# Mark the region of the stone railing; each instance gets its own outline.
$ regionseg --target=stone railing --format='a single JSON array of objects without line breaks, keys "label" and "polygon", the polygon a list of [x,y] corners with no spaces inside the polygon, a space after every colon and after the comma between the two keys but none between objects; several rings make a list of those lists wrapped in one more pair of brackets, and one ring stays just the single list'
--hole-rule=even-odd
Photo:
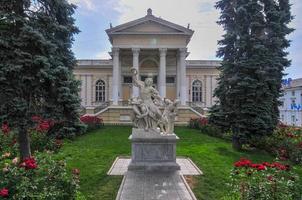
[{"label": "stone railing", "polygon": [[112,65],[112,60],[77,60],[77,65],[80,66],[94,66],[103,65],[107,66],[108,65]]},{"label": "stone railing", "polygon": [[221,61],[215,60],[187,60],[186,63],[187,66],[190,67],[200,67],[198,66],[205,67],[218,67],[220,65]]}]

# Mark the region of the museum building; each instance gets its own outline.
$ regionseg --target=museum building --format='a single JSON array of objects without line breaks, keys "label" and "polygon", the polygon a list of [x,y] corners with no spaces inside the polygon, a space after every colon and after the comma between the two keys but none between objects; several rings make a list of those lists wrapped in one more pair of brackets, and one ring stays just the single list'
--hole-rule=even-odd
[{"label": "museum building", "polygon": [[131,123],[131,115],[132,111],[131,107],[128,103],[129,98],[139,96],[139,89],[132,85],[132,80],[131,67],[137,68],[139,78],[143,80],[147,77],[153,77],[154,86],[159,92],[160,96],[168,98],[172,100],[179,99],[179,111],[176,119],[176,123],[181,124],[187,123],[190,118],[202,116],[215,102],[213,95],[214,90],[217,85],[217,79],[219,75],[218,67],[221,62],[212,60],[188,60],[186,59],[189,54],[187,46],[195,32],[188,27],[184,27],[155,16],[152,14],[152,10],[148,8],[147,15],[139,19],[123,24],[107,29],[106,32],[112,45],[111,55],[111,59],[105,60],[78,60],[77,64],[74,69],[74,73],[77,79],[81,81],[81,92],[80,90],[81,103],[84,113],[102,117],[105,123],[118,124],[124,124]]}]

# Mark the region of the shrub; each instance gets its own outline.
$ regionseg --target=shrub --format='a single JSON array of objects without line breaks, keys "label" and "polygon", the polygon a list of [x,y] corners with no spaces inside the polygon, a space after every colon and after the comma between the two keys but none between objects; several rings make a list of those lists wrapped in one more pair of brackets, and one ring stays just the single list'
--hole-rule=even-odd
[{"label": "shrub", "polygon": [[234,163],[234,168],[231,173],[231,181],[230,185],[233,193],[239,195],[241,200],[259,199],[266,200],[290,200],[295,199],[301,195],[299,189],[297,185],[298,176],[292,172],[289,165],[285,165],[281,163],[277,162],[272,163],[264,162],[260,164],[254,163],[247,159],[242,158],[238,161]]},{"label": "shrub", "polygon": [[2,192],[2,198],[4,193],[8,199],[36,199],[59,200],[72,200],[76,198],[79,180],[78,173],[67,174],[65,161],[55,161],[50,154],[37,153],[35,158],[27,158],[20,163],[17,157],[13,159],[2,159],[0,163],[1,170],[0,173],[0,197]]},{"label": "shrub", "polygon": [[85,116],[81,116],[80,120],[82,120],[80,121],[87,125],[87,130],[89,131],[101,128],[104,125],[103,122],[102,118],[96,117],[98,116],[84,115]]},{"label": "shrub", "polygon": [[252,142],[257,148],[266,150],[266,151],[271,153],[278,157],[281,160],[289,160],[297,164],[302,163],[302,148],[300,144],[302,143],[302,129],[288,126],[280,124],[274,132],[272,136],[263,138],[262,140],[256,140],[256,139]]},{"label": "shrub", "polygon": [[200,130],[202,133],[215,137],[227,139],[230,139],[228,135],[223,133],[219,128],[214,125],[208,123],[208,119],[205,117],[202,117],[198,118],[191,118],[188,124],[189,124],[189,128],[192,128]]}]

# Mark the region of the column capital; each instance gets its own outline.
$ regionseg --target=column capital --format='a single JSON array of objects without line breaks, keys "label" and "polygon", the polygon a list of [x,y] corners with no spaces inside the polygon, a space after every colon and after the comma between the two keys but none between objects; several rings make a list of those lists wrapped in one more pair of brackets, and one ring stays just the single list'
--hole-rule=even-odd
[{"label": "column capital", "polygon": [[178,50],[178,54],[181,56],[186,56],[187,52],[187,48],[179,48]]},{"label": "column capital", "polygon": [[167,48],[159,48],[160,56],[166,56],[167,50]]},{"label": "column capital", "polygon": [[140,49],[141,48],[132,48],[133,55],[139,55]]},{"label": "column capital", "polygon": [[120,48],[117,47],[113,47],[112,50],[112,54],[115,55],[119,55]]}]

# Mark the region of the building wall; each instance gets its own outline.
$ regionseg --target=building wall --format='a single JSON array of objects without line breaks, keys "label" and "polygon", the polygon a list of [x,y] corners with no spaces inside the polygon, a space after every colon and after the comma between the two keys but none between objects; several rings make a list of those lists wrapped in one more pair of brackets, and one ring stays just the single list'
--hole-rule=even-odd
[{"label": "building wall", "polygon": [[[302,126],[302,108],[298,109],[299,105],[300,106],[302,107],[302,88],[300,87],[292,87],[294,88],[288,87],[290,88],[285,88],[283,97],[279,99],[284,103],[279,107],[280,113],[280,121],[288,125],[301,126]],[[292,107],[292,104],[296,104],[297,108]]]},{"label": "building wall", "polygon": [[[74,69],[74,73],[77,79],[82,82],[80,94],[82,101],[82,106],[92,110],[102,104],[95,101],[96,97],[95,92],[96,82],[99,80],[104,80],[106,87],[106,101],[110,103],[112,92],[112,66],[106,65],[87,65],[83,66],[78,66]],[[192,102],[192,83],[196,80],[202,81],[202,95],[203,101],[200,106],[207,107],[211,107],[215,103],[215,99],[213,97],[213,92],[217,85],[217,80],[219,72],[214,66],[203,66],[201,67],[187,67],[187,89],[188,102]],[[131,97],[132,91],[132,84],[123,83],[123,76],[131,76],[132,58],[129,56],[125,55],[121,57],[121,74],[120,80],[121,84],[120,89],[120,100],[126,102]],[[167,83],[166,88],[166,97],[173,100],[177,98],[176,90],[177,82],[177,70],[176,72],[177,65],[176,56],[172,52],[167,55],[167,59],[166,76],[174,76],[176,82],[172,84]],[[151,56],[143,55],[140,58],[140,65],[139,69],[141,75],[158,75],[159,58],[155,55]]]}]

